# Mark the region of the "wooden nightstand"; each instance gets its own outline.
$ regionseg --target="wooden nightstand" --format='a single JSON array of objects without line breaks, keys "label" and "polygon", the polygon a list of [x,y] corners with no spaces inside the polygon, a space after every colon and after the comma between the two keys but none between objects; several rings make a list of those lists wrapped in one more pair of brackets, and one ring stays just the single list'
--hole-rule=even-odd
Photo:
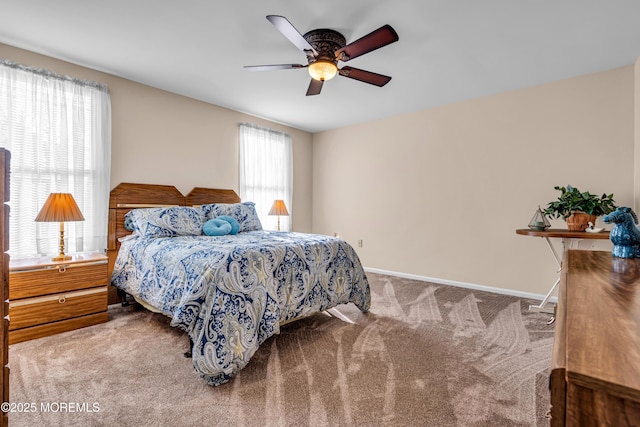
[{"label": "wooden nightstand", "polygon": [[10,260],[9,285],[9,314],[10,318],[9,335],[9,344],[46,336],[108,321],[107,303],[108,271],[108,257],[97,253],[73,255],[72,260],[61,262],[54,262],[49,258],[42,258],[15,260]]}]

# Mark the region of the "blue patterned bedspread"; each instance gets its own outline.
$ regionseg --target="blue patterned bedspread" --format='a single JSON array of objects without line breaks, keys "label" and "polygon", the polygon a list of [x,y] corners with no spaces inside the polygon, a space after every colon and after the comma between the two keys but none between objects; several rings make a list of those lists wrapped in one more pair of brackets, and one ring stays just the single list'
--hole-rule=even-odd
[{"label": "blue patterned bedspread", "polygon": [[134,235],[123,239],[115,265],[112,280],[113,285],[160,310],[172,319],[171,325],[186,330],[194,343],[192,354],[194,367],[210,386],[228,382],[236,372],[244,367],[262,342],[272,335],[279,333],[280,322],[322,311],[340,304],[352,302],[361,310],[367,312],[370,306],[369,284],[358,257],[353,248],[343,240],[329,236],[286,232],[253,231],[234,235],[219,236],[143,237]]}]

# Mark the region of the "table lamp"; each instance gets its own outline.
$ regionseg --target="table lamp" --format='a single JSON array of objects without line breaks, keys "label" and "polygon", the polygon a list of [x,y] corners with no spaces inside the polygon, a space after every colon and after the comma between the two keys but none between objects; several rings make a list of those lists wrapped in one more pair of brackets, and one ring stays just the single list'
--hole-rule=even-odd
[{"label": "table lamp", "polygon": [[280,231],[280,216],[288,216],[289,214],[287,210],[286,206],[283,200],[278,199],[276,200],[275,200],[268,215],[277,215],[278,217],[277,229]]},{"label": "table lamp", "polygon": [[35,219],[36,222],[60,222],[60,229],[59,256],[52,258],[52,261],[64,261],[72,258],[64,254],[64,222],[73,221],[84,221],[84,217],[74,199],[72,195],[68,193],[51,193]]}]

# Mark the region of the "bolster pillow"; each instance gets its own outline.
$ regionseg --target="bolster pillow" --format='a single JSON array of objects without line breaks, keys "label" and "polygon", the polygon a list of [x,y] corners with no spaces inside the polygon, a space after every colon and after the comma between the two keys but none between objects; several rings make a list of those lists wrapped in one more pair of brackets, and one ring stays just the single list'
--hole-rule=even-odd
[{"label": "bolster pillow", "polygon": [[232,228],[230,223],[226,221],[221,219],[216,218],[211,220],[206,221],[203,227],[203,233],[208,236],[220,236],[225,235],[230,233]]}]

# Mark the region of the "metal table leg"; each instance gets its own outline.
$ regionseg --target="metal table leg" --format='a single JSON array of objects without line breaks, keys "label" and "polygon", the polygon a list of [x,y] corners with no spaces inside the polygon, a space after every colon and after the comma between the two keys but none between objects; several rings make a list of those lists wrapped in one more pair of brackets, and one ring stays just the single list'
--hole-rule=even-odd
[{"label": "metal table leg", "polygon": [[[560,277],[558,277],[554,284],[542,301],[539,305],[530,305],[529,308],[530,311],[539,312],[550,314],[556,313],[554,307],[548,308],[545,307],[551,297],[557,288],[560,281]],[[558,266],[558,274],[560,274],[562,268],[561,264],[561,260],[551,242],[548,237],[543,237],[546,241],[548,246],[551,251],[556,262]],[[564,238],[563,241],[563,249],[565,249],[566,242]],[[553,321],[553,317],[550,322],[551,324]]]}]

